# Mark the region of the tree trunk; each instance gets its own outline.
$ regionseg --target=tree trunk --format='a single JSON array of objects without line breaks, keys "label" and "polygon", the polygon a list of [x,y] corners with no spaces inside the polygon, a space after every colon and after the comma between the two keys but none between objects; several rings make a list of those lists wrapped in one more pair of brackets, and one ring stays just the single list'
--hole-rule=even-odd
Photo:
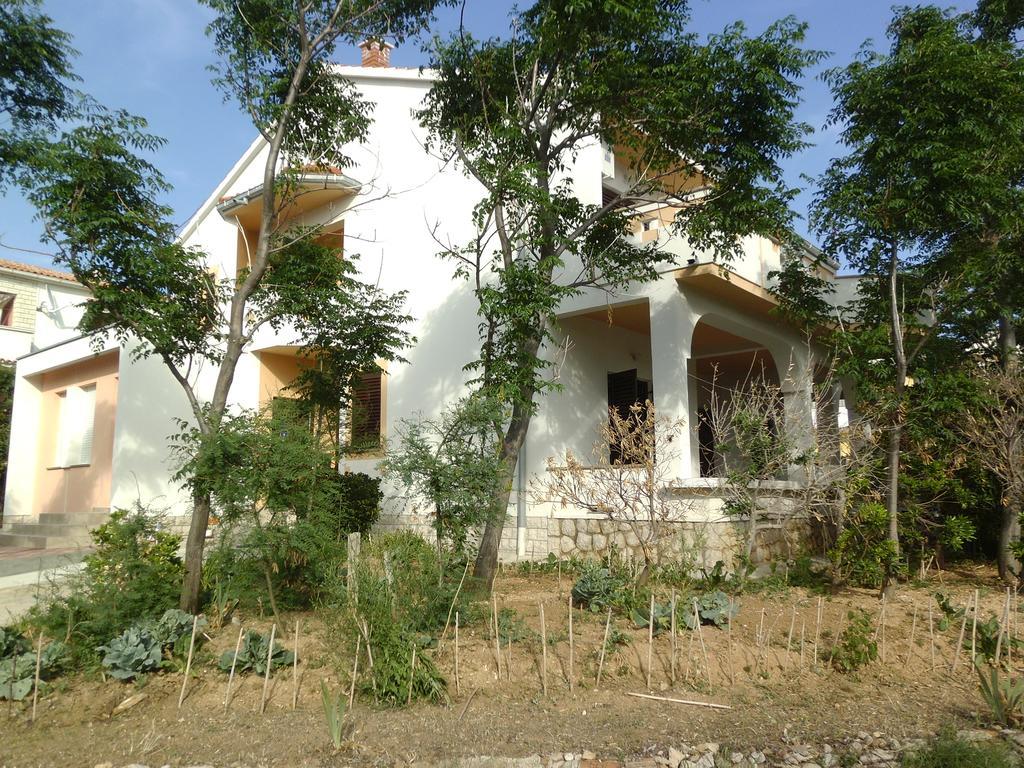
[{"label": "tree trunk", "polygon": [[891,333],[895,367],[894,395],[895,408],[888,440],[887,461],[888,472],[887,505],[889,520],[888,539],[894,543],[897,556],[900,550],[898,512],[898,481],[900,465],[900,446],[903,422],[903,397],[906,385],[907,363],[903,339],[897,281],[898,275],[898,245],[893,241],[890,245],[889,280],[889,290]]},{"label": "tree trunk", "polygon": [[1012,583],[1017,580],[1020,574],[1021,564],[1010,548],[1019,541],[1021,530],[1019,505],[1009,498],[1005,498],[1003,504],[999,541],[998,564],[999,574],[1002,580],[1008,583]]},{"label": "tree trunk", "polygon": [[485,585],[488,592],[491,590],[496,572],[501,538],[505,522],[512,484],[522,446],[527,435],[531,419],[531,406],[517,404],[513,409],[513,415],[502,444],[502,474],[492,501],[491,514],[486,522],[474,568],[474,577]]},{"label": "tree trunk", "polygon": [[199,610],[202,566],[205,542],[211,509],[211,495],[198,493],[193,496],[193,511],[185,549],[185,574],[180,595],[179,606],[181,610],[191,614],[197,614]]},{"label": "tree trunk", "polygon": [[1012,317],[1008,312],[1004,312],[999,319],[999,342],[1000,364],[1004,373],[1014,373],[1019,365],[1016,334],[1016,328]]}]

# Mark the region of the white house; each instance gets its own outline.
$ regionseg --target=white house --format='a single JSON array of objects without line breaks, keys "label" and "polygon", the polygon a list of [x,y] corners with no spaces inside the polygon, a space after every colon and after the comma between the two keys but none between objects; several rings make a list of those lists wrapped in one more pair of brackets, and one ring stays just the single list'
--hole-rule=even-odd
[{"label": "white house", "polygon": [[0,259],[0,361],[11,363],[25,355],[66,339],[77,334],[77,327],[88,292],[69,273],[44,267]]},{"label": "white house", "polygon": [[[570,450],[587,457],[609,405],[609,381],[629,387],[633,397],[651,396],[660,412],[696,425],[714,365],[726,385],[762,363],[787,394],[786,417],[811,422],[808,383],[813,366],[806,340],[770,313],[775,303],[767,289],[769,272],[780,267],[780,245],[764,238],[749,238],[729,275],[661,227],[673,211],[653,208],[641,215],[634,237],[657,241],[676,262],[666,264],[659,278],[613,297],[594,291],[561,308],[558,333],[568,344],[556,351],[561,391],[544,395],[522,454],[501,552],[505,558],[544,558],[550,551],[599,550],[606,541],[629,547],[629,535],[583,513],[539,500],[527,491],[550,457]],[[452,265],[438,258],[436,239],[458,243],[472,237],[471,210],[481,195],[477,184],[424,150],[425,134],[412,115],[430,87],[430,72],[392,67],[377,58],[365,66],[340,68],[375,106],[369,140],[350,149],[356,163],[344,172],[310,175],[304,181],[317,192],[303,195],[293,215],[322,225],[344,251],[359,253],[362,274],[388,292],[406,291],[416,344],[363,394],[379,402],[379,432],[387,438],[404,419],[435,414],[465,391],[465,366],[479,350],[475,300],[467,283],[453,277]],[[190,511],[187,496],[170,478],[174,467],[166,437],[176,431],[175,420],[190,415],[184,396],[157,359],[131,360],[130,351],[111,341],[79,338],[19,359],[6,511],[30,523],[81,519],[137,500],[183,516]],[[210,268],[224,276],[234,275],[254,242],[265,145],[259,139],[247,150],[180,233],[183,241],[211,255]],[[297,348],[287,334],[266,330],[251,344],[239,364],[231,398],[238,407],[259,407],[287,385],[298,369]],[[715,504],[715,478],[702,477],[698,434],[690,428],[672,470],[674,492],[703,499],[690,523],[714,529],[699,538],[707,551],[725,552],[733,534]],[[580,200],[600,204],[603,189],[621,185],[624,168],[613,152],[595,144],[580,152],[572,173]],[[414,506],[393,489],[382,525],[422,525]],[[378,456],[350,460],[345,469],[375,473]],[[835,279],[836,264],[823,264],[822,274]],[[202,389],[211,371],[194,371]]]}]

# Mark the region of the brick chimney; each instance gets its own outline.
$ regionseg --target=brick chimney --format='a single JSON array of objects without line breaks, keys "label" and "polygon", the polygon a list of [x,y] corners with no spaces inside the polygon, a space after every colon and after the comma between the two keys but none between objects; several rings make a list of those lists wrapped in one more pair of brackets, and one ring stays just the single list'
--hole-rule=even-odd
[{"label": "brick chimney", "polygon": [[386,42],[374,39],[367,39],[358,45],[362,52],[361,66],[366,67],[372,67],[385,68],[390,66],[390,51],[392,46]]}]

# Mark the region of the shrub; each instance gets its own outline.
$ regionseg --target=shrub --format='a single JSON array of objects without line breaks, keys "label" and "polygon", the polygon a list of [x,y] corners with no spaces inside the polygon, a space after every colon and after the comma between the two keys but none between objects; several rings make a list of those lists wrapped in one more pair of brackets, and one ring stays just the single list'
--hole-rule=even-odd
[{"label": "shrub", "polygon": [[[0,700],[22,700],[31,692],[35,677],[36,653],[29,651],[12,654],[0,660]],[[40,658],[40,680],[45,681],[53,678],[63,670],[65,661],[65,645],[59,641],[53,641],[43,648]]]},{"label": "shrub", "polygon": [[907,755],[902,762],[903,768],[1011,768],[1015,763],[1011,761],[1009,752],[1004,745],[996,742],[978,743],[959,738],[952,728],[947,727],[928,744],[917,752]]},{"label": "shrub", "polygon": [[357,532],[367,534],[378,520],[383,494],[380,489],[381,481],[364,473],[345,472],[337,475],[339,487],[339,498],[338,523],[342,534]]},{"label": "shrub", "polygon": [[30,646],[27,640],[21,632],[12,627],[0,628],[0,660],[10,656],[20,654],[28,651]]},{"label": "shrub", "polygon": [[275,641],[272,653],[270,653],[270,640],[269,634],[265,635],[250,629],[245,633],[236,659],[233,649],[225,651],[221,656],[218,663],[219,668],[225,672],[230,672],[233,662],[236,673],[251,671],[258,675],[264,675],[267,670],[268,652],[270,656],[270,665],[272,669],[292,664],[294,660],[293,652],[285,649]]},{"label": "shrub", "polygon": [[846,625],[836,640],[831,653],[832,666],[840,672],[853,672],[878,658],[877,644],[873,638],[872,620],[869,614],[862,609],[848,611]]},{"label": "shrub", "polygon": [[109,521],[94,531],[92,537],[96,551],[85,557],[83,570],[68,576],[30,612],[28,622],[41,628],[47,636],[64,638],[75,663],[90,665],[99,661],[97,647],[130,627],[150,624],[176,604],[183,576],[183,566],[178,554],[181,537],[161,529],[161,516],[137,504],[132,510],[114,510]]},{"label": "shrub", "polygon": [[834,573],[840,580],[858,586],[873,588],[881,586],[888,574],[896,573],[901,566],[895,543],[888,539],[888,512],[882,504],[871,502],[860,505],[850,517],[830,554]]}]

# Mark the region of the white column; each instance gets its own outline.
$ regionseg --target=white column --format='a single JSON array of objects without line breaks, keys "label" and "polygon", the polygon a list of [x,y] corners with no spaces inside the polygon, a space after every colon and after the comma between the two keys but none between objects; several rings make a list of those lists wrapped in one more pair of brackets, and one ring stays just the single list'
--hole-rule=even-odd
[{"label": "white column", "polygon": [[42,393],[38,384],[19,372],[16,376],[13,397],[13,409],[11,418],[7,478],[4,510],[5,516],[37,515],[36,500],[36,488],[39,462],[50,462],[53,456],[43,456],[40,450],[40,437],[43,431],[42,420]]},{"label": "white column", "polygon": [[651,342],[654,400],[659,419],[666,417],[674,421],[680,420],[684,423],[673,435],[671,450],[666,451],[661,447],[666,442],[659,436],[659,457],[668,456],[671,464],[669,475],[672,479],[682,480],[700,475],[693,461],[695,450],[695,419],[691,405],[691,390],[689,372],[689,362],[694,321],[683,297],[674,284],[664,290],[664,295],[651,298]]}]

